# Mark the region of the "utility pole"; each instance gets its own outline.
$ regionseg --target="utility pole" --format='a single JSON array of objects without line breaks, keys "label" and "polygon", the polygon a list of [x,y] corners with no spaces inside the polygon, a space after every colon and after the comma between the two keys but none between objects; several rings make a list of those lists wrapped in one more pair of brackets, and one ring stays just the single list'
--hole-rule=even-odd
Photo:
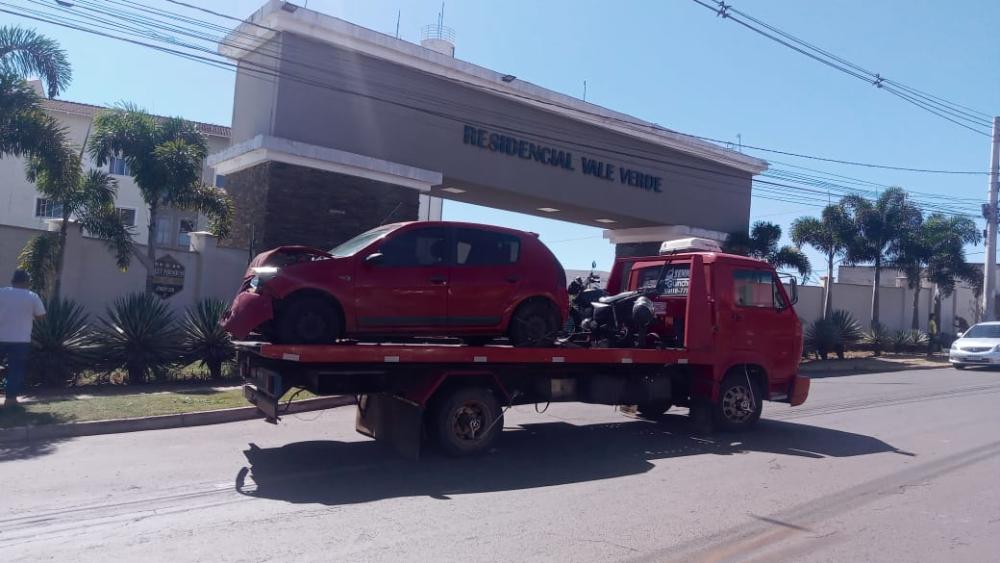
[{"label": "utility pole", "polygon": [[995,320],[994,308],[996,284],[996,265],[998,214],[997,210],[998,198],[998,191],[1000,191],[1000,116],[996,116],[993,121],[991,155],[991,160],[989,176],[989,203],[984,208],[984,215],[987,221],[986,246],[986,254],[984,260],[983,311],[983,321],[990,321]]}]

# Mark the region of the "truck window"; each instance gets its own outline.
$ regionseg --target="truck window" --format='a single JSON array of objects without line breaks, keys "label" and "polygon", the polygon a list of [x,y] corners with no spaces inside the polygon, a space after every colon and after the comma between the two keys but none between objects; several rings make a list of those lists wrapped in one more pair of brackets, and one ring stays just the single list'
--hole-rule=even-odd
[{"label": "truck window", "polygon": [[772,273],[768,271],[752,270],[735,270],[733,282],[734,294],[734,301],[738,306],[753,307],[784,308],[784,303],[775,281]]}]

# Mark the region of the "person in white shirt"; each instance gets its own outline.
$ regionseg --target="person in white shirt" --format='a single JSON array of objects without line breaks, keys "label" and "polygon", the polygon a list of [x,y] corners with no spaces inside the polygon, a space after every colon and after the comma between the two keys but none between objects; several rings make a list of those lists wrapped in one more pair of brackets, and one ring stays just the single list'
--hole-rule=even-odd
[{"label": "person in white shirt", "polygon": [[17,398],[23,385],[30,347],[33,321],[45,315],[44,305],[37,294],[29,290],[30,277],[25,270],[15,270],[10,287],[0,288],[0,360],[7,359],[5,394],[5,407],[17,406]]}]

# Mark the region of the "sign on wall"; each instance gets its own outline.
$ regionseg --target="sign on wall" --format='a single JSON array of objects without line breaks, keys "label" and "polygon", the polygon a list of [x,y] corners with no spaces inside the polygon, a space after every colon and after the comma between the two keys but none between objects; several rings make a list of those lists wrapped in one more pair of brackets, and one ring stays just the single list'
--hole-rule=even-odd
[{"label": "sign on wall", "polygon": [[663,182],[661,177],[626,166],[582,156],[575,158],[572,152],[481,128],[465,125],[463,131],[463,143],[482,149],[571,171],[578,171],[582,174],[653,193],[662,193]]},{"label": "sign on wall", "polygon": [[154,263],[154,271],[152,279],[152,291],[162,299],[166,299],[181,291],[183,287],[185,272],[185,267],[170,255],[166,255],[157,259]]}]

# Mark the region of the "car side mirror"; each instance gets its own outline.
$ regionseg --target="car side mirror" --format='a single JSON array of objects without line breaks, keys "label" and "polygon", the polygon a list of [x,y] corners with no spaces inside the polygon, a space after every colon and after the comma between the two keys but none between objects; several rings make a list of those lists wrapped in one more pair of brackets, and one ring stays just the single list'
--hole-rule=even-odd
[{"label": "car side mirror", "polygon": [[964,331],[961,331],[956,333],[956,339],[961,338],[963,337],[964,333]]},{"label": "car side mirror", "polygon": [[367,256],[364,260],[365,263],[371,265],[378,265],[384,262],[384,256],[381,252],[377,252]]},{"label": "car side mirror", "polygon": [[797,304],[798,299],[798,287],[797,280],[794,276],[790,280],[791,293],[790,298],[791,305]]}]

